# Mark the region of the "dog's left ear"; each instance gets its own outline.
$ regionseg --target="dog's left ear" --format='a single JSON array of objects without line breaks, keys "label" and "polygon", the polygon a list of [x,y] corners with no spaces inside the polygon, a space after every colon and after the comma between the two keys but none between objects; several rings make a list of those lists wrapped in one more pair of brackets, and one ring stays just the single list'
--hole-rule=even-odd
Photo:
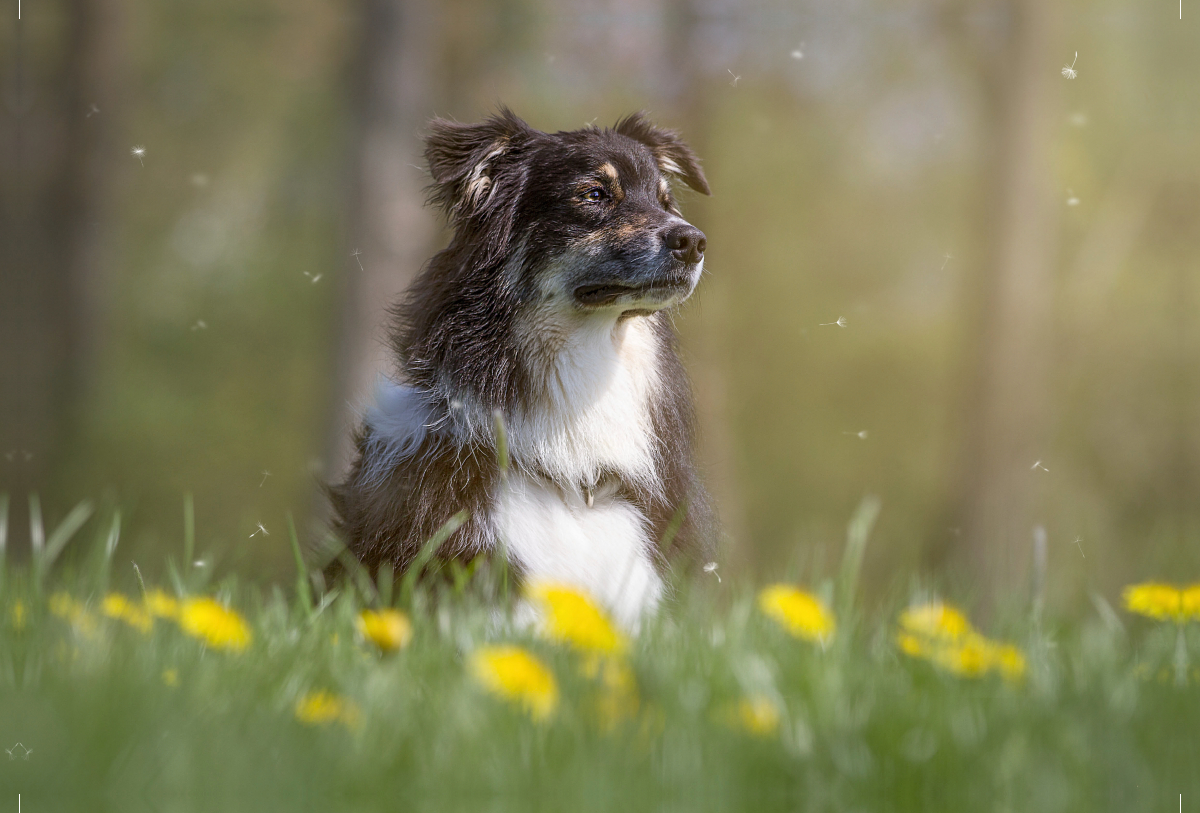
[{"label": "dog's left ear", "polygon": [[643,112],[638,112],[621,119],[614,128],[616,132],[638,141],[649,148],[657,161],[662,172],[679,177],[692,189],[707,195],[711,193],[697,157],[687,145],[681,140],[677,132],[655,126],[648,120]]}]

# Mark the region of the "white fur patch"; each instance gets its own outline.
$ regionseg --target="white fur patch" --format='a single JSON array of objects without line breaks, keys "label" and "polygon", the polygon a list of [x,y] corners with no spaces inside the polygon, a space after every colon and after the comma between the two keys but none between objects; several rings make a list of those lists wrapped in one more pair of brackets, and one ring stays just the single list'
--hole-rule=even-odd
[{"label": "white fur patch", "polygon": [[366,464],[365,479],[371,487],[379,487],[399,461],[414,454],[424,440],[428,432],[445,418],[440,416],[428,391],[397,383],[381,377],[377,384],[374,405],[367,410],[364,420],[367,434],[367,446],[369,453],[364,458]]},{"label": "white fur patch", "polygon": [[598,483],[605,470],[615,471],[648,490],[657,490],[660,485],[654,463],[653,433],[649,401],[659,383],[656,337],[648,318],[630,318],[616,324],[612,314],[595,314],[568,328],[556,356],[547,360],[545,395],[549,403],[508,417],[509,447],[513,460],[543,472],[559,484],[578,492],[580,487]]},{"label": "white fur patch", "polygon": [[606,606],[620,624],[633,630],[642,614],[656,607],[663,595],[663,584],[651,562],[645,517],[633,506],[611,493],[596,494],[591,509],[580,495],[565,492],[542,480],[518,474],[510,479],[498,497],[493,522],[511,560],[521,565],[530,580],[547,580],[576,587]]}]

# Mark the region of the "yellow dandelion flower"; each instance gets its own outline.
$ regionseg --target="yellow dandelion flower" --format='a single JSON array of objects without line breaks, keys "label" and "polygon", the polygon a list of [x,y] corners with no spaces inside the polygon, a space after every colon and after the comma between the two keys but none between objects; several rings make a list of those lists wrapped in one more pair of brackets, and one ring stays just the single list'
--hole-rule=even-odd
[{"label": "yellow dandelion flower", "polygon": [[577,590],[563,585],[545,582],[531,584],[526,590],[526,595],[539,606],[543,614],[545,635],[553,640],[567,644],[584,651],[608,654],[619,654],[625,650],[627,642],[608,617],[589,597]]},{"label": "yellow dandelion flower", "polygon": [[543,720],[549,717],[557,707],[559,694],[557,684],[551,671],[539,660],[519,647],[500,645],[480,648],[472,654],[469,664],[470,671],[475,680],[490,692],[510,700],[523,708],[536,720]]},{"label": "yellow dandelion flower", "polygon": [[180,627],[188,634],[204,640],[210,647],[237,651],[244,650],[250,642],[252,635],[249,627],[241,616],[208,597],[187,599],[181,607],[179,617]]},{"label": "yellow dandelion flower", "polygon": [[965,636],[972,631],[971,624],[963,613],[955,607],[939,602],[909,606],[902,612],[899,621],[901,628],[911,634],[933,638],[957,639]]},{"label": "yellow dandelion flower", "polygon": [[406,614],[393,609],[376,610],[363,610],[356,620],[356,628],[361,635],[384,651],[397,650],[407,645],[412,636],[412,625]]},{"label": "yellow dandelion flower", "polygon": [[932,656],[935,663],[953,673],[964,677],[978,677],[988,672],[993,664],[993,650],[990,641],[978,634],[972,634],[951,645],[939,647]]},{"label": "yellow dandelion flower", "polygon": [[178,600],[170,596],[160,589],[156,588],[146,593],[144,601],[146,611],[153,617],[168,619],[178,619],[180,608]]},{"label": "yellow dandelion flower", "polygon": [[19,632],[23,630],[26,624],[28,614],[24,603],[20,600],[16,600],[11,606],[9,610],[10,621],[13,629]]},{"label": "yellow dandelion flower", "polygon": [[1151,582],[1127,586],[1123,592],[1125,606],[1128,611],[1158,620],[1183,620],[1183,593],[1173,585]]},{"label": "yellow dandelion flower", "polygon": [[795,637],[824,644],[831,638],[835,631],[836,623],[832,612],[814,595],[786,584],[775,584],[767,587],[760,592],[758,599],[759,610],[778,623],[788,632]]},{"label": "yellow dandelion flower", "polygon": [[294,711],[296,718],[303,723],[315,725],[337,722],[341,722],[348,727],[353,728],[359,725],[361,718],[361,712],[355,703],[324,690],[304,694],[297,702]]},{"label": "yellow dandelion flower", "polygon": [[163,671],[161,677],[164,684],[169,687],[174,687],[178,686],[179,680],[178,670],[174,668],[168,668]]},{"label": "yellow dandelion flower", "polygon": [[1182,590],[1181,601],[1181,613],[1184,617],[1200,621],[1200,584],[1194,584]]},{"label": "yellow dandelion flower", "polygon": [[932,655],[933,649],[928,639],[914,634],[902,632],[897,635],[897,645],[903,652],[911,657],[920,658],[927,658]]},{"label": "yellow dandelion flower", "polygon": [[781,715],[778,707],[773,700],[763,695],[756,695],[742,698],[737,705],[734,717],[737,727],[757,736],[767,737],[773,735],[778,729]]},{"label": "yellow dandelion flower", "polygon": [[1024,677],[1027,666],[1024,654],[1016,647],[1010,644],[1001,644],[996,646],[993,655],[994,668],[998,670],[1003,677],[1012,682],[1020,681]]},{"label": "yellow dandelion flower", "polygon": [[144,633],[148,632],[152,626],[153,620],[149,612],[129,601],[127,597],[118,593],[109,593],[103,600],[101,604],[101,612],[108,617],[120,620]]}]

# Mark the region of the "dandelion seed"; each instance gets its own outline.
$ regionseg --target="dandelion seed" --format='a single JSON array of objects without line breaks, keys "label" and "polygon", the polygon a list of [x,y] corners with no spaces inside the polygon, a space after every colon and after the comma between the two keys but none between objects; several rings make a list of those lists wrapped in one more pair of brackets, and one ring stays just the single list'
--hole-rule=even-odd
[{"label": "dandelion seed", "polygon": [[721,583],[721,579],[720,574],[716,572],[718,568],[718,562],[708,562],[703,567],[703,571],[706,573],[711,573],[715,575],[719,583]]},{"label": "dandelion seed", "polygon": [[181,607],[178,622],[184,632],[194,637],[202,639],[212,648],[242,651],[248,646],[252,638],[251,630],[245,620],[237,613],[223,606],[212,598],[202,597],[186,601]]},{"label": "dandelion seed", "polygon": [[818,327],[819,326],[836,326],[844,328],[847,323],[845,317],[839,317],[835,322],[829,323],[819,323]]},{"label": "dandelion seed", "polygon": [[141,145],[133,146],[130,151],[132,156],[138,158],[140,163],[144,168],[144,163],[143,159],[146,153],[146,148]]},{"label": "dandelion seed", "polygon": [[1069,206],[1075,206],[1080,203],[1080,199],[1074,194],[1072,190],[1068,189],[1068,196],[1065,203]]},{"label": "dandelion seed", "polygon": [[1070,66],[1064,66],[1061,71],[1062,76],[1069,79],[1073,79],[1077,77],[1077,72],[1074,68],[1074,65],[1077,60],[1078,54],[1079,53],[1075,52],[1075,58]]},{"label": "dandelion seed", "polygon": [[360,249],[356,248],[351,254],[355,258],[358,263],[360,267],[360,271],[365,271],[362,265],[360,257],[361,253]]},{"label": "dandelion seed", "polygon": [[737,87],[737,82],[741,79],[740,75],[734,74],[731,69],[727,69],[728,73],[733,77],[730,85],[733,87]]},{"label": "dandelion seed", "polygon": [[194,173],[190,179],[191,183],[198,188],[203,188],[207,186],[209,182],[209,179],[207,175],[203,173]]},{"label": "dandelion seed", "polygon": [[1086,558],[1081,546],[1081,537],[1077,536],[1073,543],[1076,544],[1079,549],[1081,553],[1081,557]]},{"label": "dandelion seed", "polygon": [[770,585],[761,591],[758,598],[758,605],[761,612],[779,624],[789,633],[795,637],[825,645],[837,629],[834,616],[821,600],[814,595],[785,584]]},{"label": "dandelion seed", "polygon": [[317,283],[321,279],[323,275],[319,274],[313,275],[308,272],[303,272],[303,275],[309,278],[313,284]]},{"label": "dandelion seed", "polygon": [[944,270],[950,259],[954,259],[953,255],[947,251],[944,255],[944,260],[943,265],[940,270]]},{"label": "dandelion seed", "polygon": [[255,532],[251,534],[249,538],[252,538],[261,532],[264,536],[269,534],[269,533],[262,523],[258,523],[257,528]]},{"label": "dandelion seed", "polygon": [[1086,126],[1088,122],[1088,117],[1083,112],[1076,112],[1069,116],[1068,121],[1072,126],[1081,127]]},{"label": "dandelion seed", "polygon": [[263,477],[259,487],[261,488],[265,483],[265,479],[270,476],[271,476],[271,472],[266,470],[262,470]]},{"label": "dandelion seed", "polygon": [[97,105],[93,102],[91,103],[89,112],[86,114],[85,118],[90,118],[94,114],[99,113],[100,111]]},{"label": "dandelion seed", "polygon": [[1044,467],[1039,459],[1031,466],[1031,470],[1035,470],[1040,469],[1048,473],[1050,472],[1045,466]]},{"label": "dandelion seed", "polygon": [[207,328],[207,323],[203,320],[199,320],[189,329],[194,332],[198,330],[203,330]]},{"label": "dandelion seed", "polygon": [[393,651],[405,647],[412,638],[412,625],[407,615],[394,609],[363,610],[356,620],[355,626],[361,636],[384,651]]},{"label": "dandelion seed", "polygon": [[844,432],[841,434],[853,436],[864,440],[868,438],[868,431],[866,430],[855,432]]},{"label": "dandelion seed", "polygon": [[800,47],[795,49],[790,52],[790,57],[795,60],[802,60],[804,56],[802,49],[804,45],[803,41]]},{"label": "dandelion seed", "polygon": [[489,692],[509,700],[521,707],[536,720],[544,720],[550,717],[557,707],[559,698],[558,686],[553,674],[542,662],[520,647],[501,645],[480,648],[473,653],[469,662],[469,668],[473,678]]}]

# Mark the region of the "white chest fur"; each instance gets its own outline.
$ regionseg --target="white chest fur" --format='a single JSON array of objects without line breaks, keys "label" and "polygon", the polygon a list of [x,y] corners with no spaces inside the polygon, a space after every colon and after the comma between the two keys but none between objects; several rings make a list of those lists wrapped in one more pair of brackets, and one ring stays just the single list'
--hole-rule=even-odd
[{"label": "white chest fur", "polygon": [[636,508],[613,494],[597,494],[590,508],[581,495],[564,491],[541,479],[517,474],[500,489],[493,519],[498,536],[506,547],[508,556],[521,566],[530,580],[546,580],[575,586],[605,605],[623,627],[634,628],[640,615],[658,605],[664,587],[649,557],[649,540],[643,516]]}]

